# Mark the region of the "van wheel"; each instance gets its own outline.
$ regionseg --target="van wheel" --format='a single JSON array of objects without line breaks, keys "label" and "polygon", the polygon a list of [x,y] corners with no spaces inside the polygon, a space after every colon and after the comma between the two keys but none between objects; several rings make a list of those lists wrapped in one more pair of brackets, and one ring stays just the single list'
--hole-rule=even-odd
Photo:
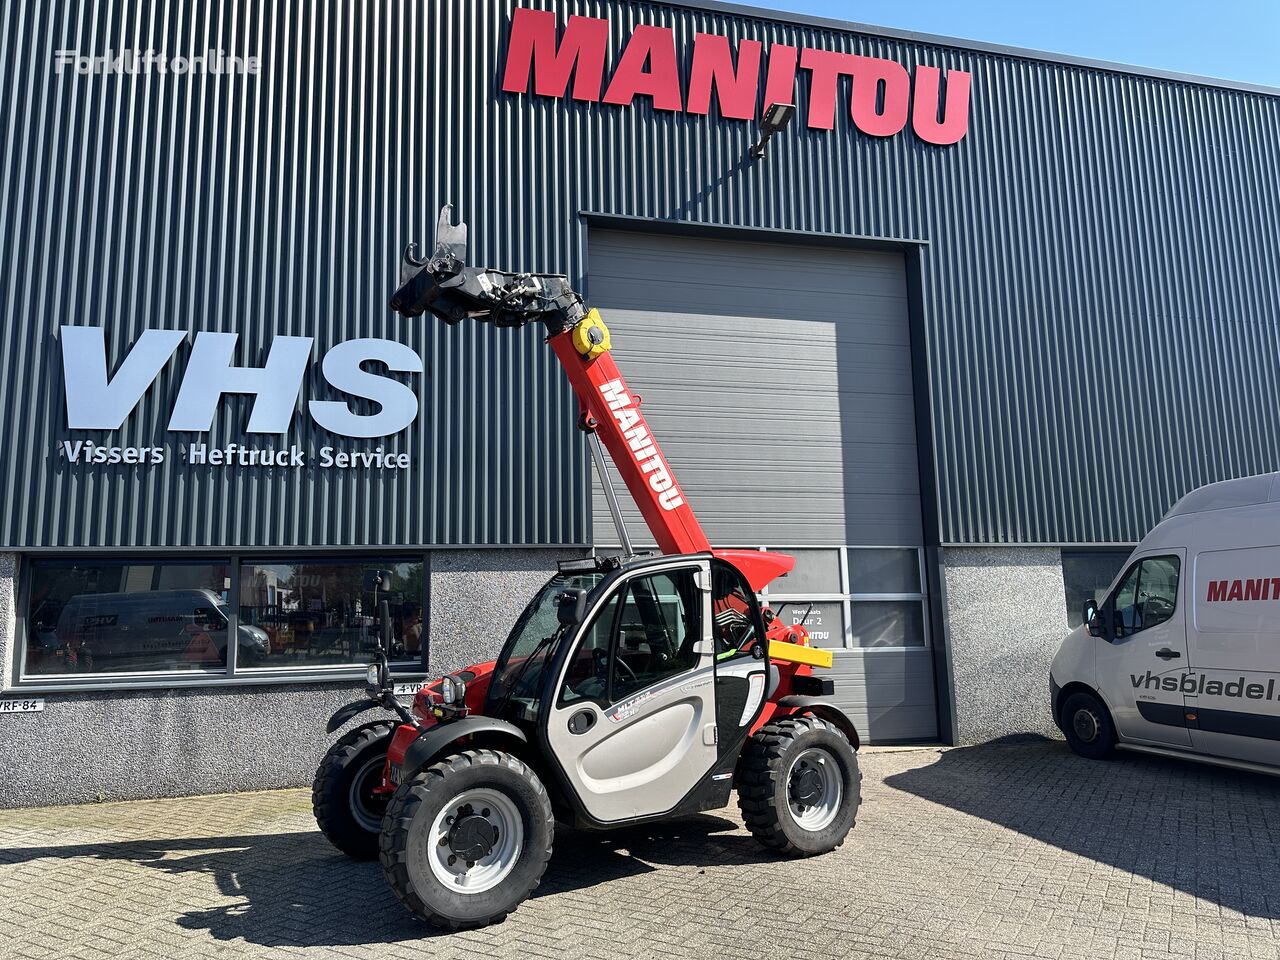
[{"label": "van wheel", "polygon": [[547,791],[533,770],[511,754],[483,748],[447,756],[403,781],[392,799],[382,828],[380,854],[383,871],[395,894],[408,909],[431,925],[453,930],[473,928],[500,922],[533,892],[540,882],[551,855],[555,822]]},{"label": "van wheel", "polygon": [[861,798],[861,775],[855,753],[845,735],[833,725],[817,717],[808,715],[770,722],[747,741],[740,758],[736,777],[740,809],[750,833],[765,847],[790,856],[807,857],[829,852],[840,846],[854,825]]},{"label": "van wheel", "polygon": [[377,856],[381,822],[388,802],[386,795],[373,792],[381,785],[384,767],[393,732],[397,725],[395,721],[379,721],[351,731],[334,743],[318,768],[313,785],[313,812],[319,828],[334,846],[356,860],[371,860]]},{"label": "van wheel", "polygon": [[1070,695],[1064,703],[1061,712],[1062,726],[1068,745],[1078,755],[1091,759],[1105,759],[1113,753],[1116,740],[1115,728],[1108,709],[1094,694],[1081,691]]}]

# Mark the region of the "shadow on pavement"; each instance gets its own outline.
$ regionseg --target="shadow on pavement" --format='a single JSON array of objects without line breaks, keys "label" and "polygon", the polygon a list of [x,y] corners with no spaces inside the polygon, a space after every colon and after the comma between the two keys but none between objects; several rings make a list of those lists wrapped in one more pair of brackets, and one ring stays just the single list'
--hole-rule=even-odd
[{"label": "shadow on pavement", "polygon": [[1061,741],[1019,737],[943,752],[935,763],[886,777],[885,785],[998,825],[1072,853],[1151,880],[1245,915],[1275,919],[1280,915],[1280,779],[1182,761],[1122,752],[1110,761],[1091,761],[1075,756]]},{"label": "shadow on pavement", "polygon": [[[220,893],[240,903],[181,913],[173,919],[182,928],[205,931],[220,941],[242,940],[264,946],[338,946],[420,939],[446,935],[414,919],[391,893],[376,862],[355,862],[334,850],[317,831],[76,845],[0,850],[0,865],[43,859],[87,857],[131,862],[171,874],[201,873],[211,875]],[[552,860],[534,897],[579,890],[654,870],[648,862],[688,865],[758,862],[772,857],[748,835],[718,836],[738,827],[729,820],[703,815],[681,820],[601,834],[558,830]]]}]

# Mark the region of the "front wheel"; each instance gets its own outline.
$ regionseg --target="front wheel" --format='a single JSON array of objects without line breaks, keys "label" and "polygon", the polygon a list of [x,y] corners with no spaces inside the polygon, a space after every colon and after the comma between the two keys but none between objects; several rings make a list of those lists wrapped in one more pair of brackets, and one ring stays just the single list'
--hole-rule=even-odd
[{"label": "front wheel", "polygon": [[1113,753],[1116,741],[1115,728],[1108,709],[1093,693],[1081,691],[1069,695],[1063,704],[1061,712],[1063,732],[1070,748],[1079,755],[1091,759],[1105,759]]},{"label": "front wheel", "polygon": [[382,817],[387,805],[386,795],[380,792],[387,753],[396,724],[392,721],[379,721],[351,731],[334,743],[318,768],[313,785],[313,810],[318,826],[333,845],[354,859],[369,860],[377,856]]},{"label": "front wheel", "polygon": [[747,742],[738,765],[738,802],[748,829],[765,847],[790,856],[814,856],[839,848],[854,825],[861,798],[861,778],[856,755],[845,735],[835,726],[815,716],[801,716],[768,723]]},{"label": "front wheel", "polygon": [[550,859],[554,834],[554,819],[548,794],[536,774],[518,758],[502,752],[482,748],[448,756],[404,781],[391,800],[381,834],[380,853],[384,873],[396,896],[417,916],[436,926],[454,930],[499,923],[534,891]]}]

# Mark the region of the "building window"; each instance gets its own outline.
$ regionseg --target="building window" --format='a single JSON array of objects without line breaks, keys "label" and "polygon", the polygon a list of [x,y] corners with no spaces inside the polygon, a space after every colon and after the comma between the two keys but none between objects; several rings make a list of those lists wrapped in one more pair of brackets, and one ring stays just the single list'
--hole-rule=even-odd
[{"label": "building window", "polygon": [[1061,554],[1068,625],[1073,629],[1081,625],[1084,603],[1091,598],[1100,606],[1109,588],[1119,574],[1132,552],[1129,548],[1110,549],[1101,548],[1084,550],[1064,549]]},{"label": "building window", "polygon": [[[756,544],[737,548],[775,550],[796,557],[794,570],[770,584],[761,595],[772,611],[786,623],[805,626],[815,647],[852,650],[921,649],[929,646],[928,598],[924,585],[923,551],[917,547],[794,547]],[[612,556],[622,552],[619,546],[598,545],[593,549],[596,555]]]},{"label": "building window", "polygon": [[159,560],[31,558],[25,565],[25,598],[18,680],[73,688],[87,684],[204,683],[266,678],[280,673],[300,679],[355,674],[375,656],[380,634],[380,607],[387,602],[391,639],[390,658],[403,675],[424,672],[427,658],[427,568],[421,558],[256,559],[216,558]]},{"label": "building window", "polygon": [[387,601],[391,620],[391,661],[414,662],[422,659],[424,563],[380,560],[250,561],[240,565],[240,622],[259,633],[263,639],[241,637],[240,668],[367,664],[376,653],[379,639],[381,601]]},{"label": "building window", "polygon": [[769,604],[787,623],[804,625],[815,646],[832,649],[887,649],[922,648],[928,645],[927,598],[923,588],[922,552],[916,547],[852,547],[841,549],[790,549],[779,545],[778,550],[797,556],[797,564],[791,574],[771,584],[766,593]]},{"label": "building window", "polygon": [[29,677],[169,671],[225,673],[232,625],[228,603],[231,569],[230,560],[192,562],[66,561],[34,561],[30,583],[23,673]]}]

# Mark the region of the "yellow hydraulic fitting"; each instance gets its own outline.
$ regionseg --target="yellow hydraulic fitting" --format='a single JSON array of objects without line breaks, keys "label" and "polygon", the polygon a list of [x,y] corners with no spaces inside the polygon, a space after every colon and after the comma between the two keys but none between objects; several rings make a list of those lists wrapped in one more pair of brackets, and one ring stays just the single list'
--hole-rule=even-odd
[{"label": "yellow hydraulic fitting", "polygon": [[572,342],[579,354],[588,359],[593,359],[611,349],[611,339],[609,331],[603,322],[598,310],[593,308],[587,314],[572,330]]}]

